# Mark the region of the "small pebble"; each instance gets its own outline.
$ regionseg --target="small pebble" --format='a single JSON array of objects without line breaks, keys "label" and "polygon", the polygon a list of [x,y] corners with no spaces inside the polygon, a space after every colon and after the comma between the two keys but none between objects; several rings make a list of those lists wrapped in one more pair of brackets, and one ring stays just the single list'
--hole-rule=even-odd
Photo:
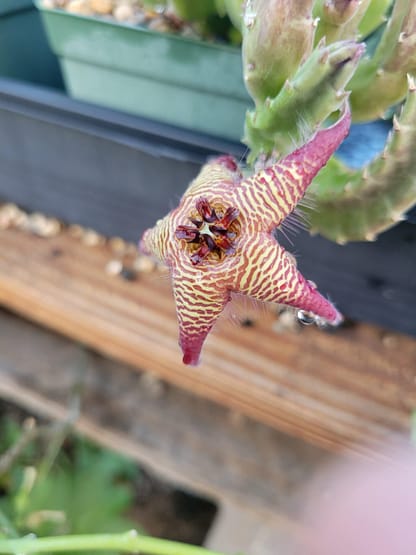
[{"label": "small pebble", "polygon": [[113,13],[114,17],[117,21],[124,22],[130,21],[134,19],[135,17],[135,13],[133,7],[128,4],[124,3],[119,5],[114,9]]},{"label": "small pebble", "polygon": [[92,11],[87,0],[70,0],[70,2],[66,5],[66,9],[69,13],[73,13],[81,15],[92,15]]},{"label": "small pebble", "polygon": [[85,230],[82,236],[82,242],[87,246],[93,247],[104,244],[105,240],[104,238],[95,231],[91,229],[86,229],[88,230]]},{"label": "small pebble", "polygon": [[68,226],[68,231],[71,237],[78,239],[79,239],[82,237],[84,233],[84,229],[79,225],[75,224]]},{"label": "small pebble", "polygon": [[133,267],[137,272],[142,273],[150,273],[154,271],[156,266],[155,262],[149,257],[145,256],[142,255],[137,258],[136,259],[133,264]]},{"label": "small pebble", "polygon": [[17,217],[21,211],[15,204],[8,203],[3,205],[0,208],[0,214],[6,215],[12,219]]},{"label": "small pebble", "polygon": [[49,237],[55,236],[59,234],[62,228],[60,221],[55,218],[49,218],[44,233]]},{"label": "small pebble", "polygon": [[28,216],[27,225],[27,231],[31,232],[32,233],[41,235],[42,234],[42,230],[46,224],[47,220],[47,218],[42,214],[36,212],[34,213],[33,213]]},{"label": "small pebble", "polygon": [[127,243],[126,248],[126,255],[137,257],[138,251],[137,245],[134,243]]},{"label": "small pebble", "polygon": [[5,230],[12,226],[12,219],[6,214],[1,214],[0,212],[0,230]]},{"label": "small pebble", "polygon": [[279,315],[276,321],[273,323],[272,328],[276,333],[295,332],[300,332],[300,327],[295,313],[289,310],[283,310]]},{"label": "small pebble", "polygon": [[112,0],[89,0],[89,6],[92,11],[100,15],[107,15],[112,13],[113,9],[113,4]]},{"label": "small pebble", "polygon": [[90,16],[98,16],[106,20],[115,21],[121,24],[138,25],[145,25],[149,28],[159,32],[174,33],[193,38],[200,38],[200,34],[193,28],[193,25],[183,20],[177,16],[174,10],[170,9],[166,3],[162,1],[151,6],[146,6],[139,0],[42,0],[44,7],[48,9],[63,9],[74,14]]},{"label": "small pebble", "polygon": [[44,220],[41,224],[38,223],[36,227],[32,231],[41,237],[48,238],[58,235],[61,229],[61,225],[59,221],[53,218],[49,218]]},{"label": "small pebble", "polygon": [[19,211],[19,212],[14,220],[14,224],[17,228],[22,229],[24,230],[28,228],[29,217],[25,212],[21,211]]},{"label": "small pebble", "polygon": [[118,237],[113,237],[108,242],[110,247],[113,252],[119,255],[123,255],[126,251],[127,246],[125,241],[122,238]]},{"label": "small pebble", "polygon": [[20,212],[16,205],[10,204],[6,204],[0,207],[0,229],[7,229],[13,225]]},{"label": "small pebble", "polygon": [[107,263],[107,264],[105,269],[107,274],[115,276],[120,275],[123,269],[122,261],[118,260],[112,260]]}]

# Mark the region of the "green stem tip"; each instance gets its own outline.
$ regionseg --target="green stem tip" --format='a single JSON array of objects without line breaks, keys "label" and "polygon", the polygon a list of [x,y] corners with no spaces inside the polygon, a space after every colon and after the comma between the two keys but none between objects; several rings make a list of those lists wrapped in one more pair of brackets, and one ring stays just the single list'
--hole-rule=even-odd
[{"label": "green stem tip", "polygon": [[201,547],[140,535],[133,530],[126,533],[117,534],[81,535],[50,537],[44,537],[40,538],[29,536],[19,539],[0,539],[0,554],[56,553],[63,551],[67,552],[109,550],[121,552],[136,553],[143,555],[223,555],[219,553]]}]

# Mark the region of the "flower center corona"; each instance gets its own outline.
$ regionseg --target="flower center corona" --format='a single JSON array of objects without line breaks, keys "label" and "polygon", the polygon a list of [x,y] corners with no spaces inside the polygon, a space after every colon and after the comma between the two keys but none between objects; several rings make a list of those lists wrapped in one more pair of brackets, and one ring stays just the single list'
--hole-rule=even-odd
[{"label": "flower center corona", "polygon": [[225,255],[234,255],[236,251],[234,241],[238,234],[240,228],[237,219],[239,215],[239,209],[232,207],[228,207],[225,211],[218,207],[213,208],[206,198],[201,198],[196,201],[196,213],[190,216],[191,225],[179,225],[175,232],[176,237],[187,242],[191,248],[192,253],[190,258],[193,265],[199,264],[212,253],[220,259]]}]

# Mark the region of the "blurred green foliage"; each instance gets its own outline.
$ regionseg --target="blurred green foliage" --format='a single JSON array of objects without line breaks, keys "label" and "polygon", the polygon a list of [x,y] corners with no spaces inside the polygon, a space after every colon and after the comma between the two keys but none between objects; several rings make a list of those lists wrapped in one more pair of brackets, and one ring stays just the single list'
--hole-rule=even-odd
[{"label": "blurred green foliage", "polygon": [[[0,463],[7,458],[7,464],[0,465],[0,511],[0,537],[17,537],[32,533],[40,537],[54,535],[112,533],[122,532],[139,526],[126,516],[134,501],[134,487],[140,478],[139,471],[135,463],[113,452],[99,448],[85,440],[74,436],[62,437],[62,428],[48,426],[39,428],[29,441],[22,442],[25,431],[16,419],[7,416],[0,419]],[[15,449],[20,442],[21,448]]]}]

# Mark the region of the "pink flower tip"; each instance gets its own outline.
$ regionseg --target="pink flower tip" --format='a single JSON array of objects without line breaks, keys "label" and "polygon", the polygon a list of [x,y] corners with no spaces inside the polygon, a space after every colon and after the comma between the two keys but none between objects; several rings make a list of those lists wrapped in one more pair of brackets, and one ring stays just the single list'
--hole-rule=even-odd
[{"label": "pink flower tip", "polygon": [[223,155],[216,158],[215,162],[219,164],[233,172],[235,172],[239,171],[238,164],[236,160],[233,156],[229,155]]},{"label": "pink flower tip", "polygon": [[200,355],[202,348],[203,343],[206,337],[206,333],[203,333],[195,335],[189,336],[184,335],[180,337],[179,344],[182,350],[183,354],[183,364],[191,366],[198,366],[200,361]]}]

